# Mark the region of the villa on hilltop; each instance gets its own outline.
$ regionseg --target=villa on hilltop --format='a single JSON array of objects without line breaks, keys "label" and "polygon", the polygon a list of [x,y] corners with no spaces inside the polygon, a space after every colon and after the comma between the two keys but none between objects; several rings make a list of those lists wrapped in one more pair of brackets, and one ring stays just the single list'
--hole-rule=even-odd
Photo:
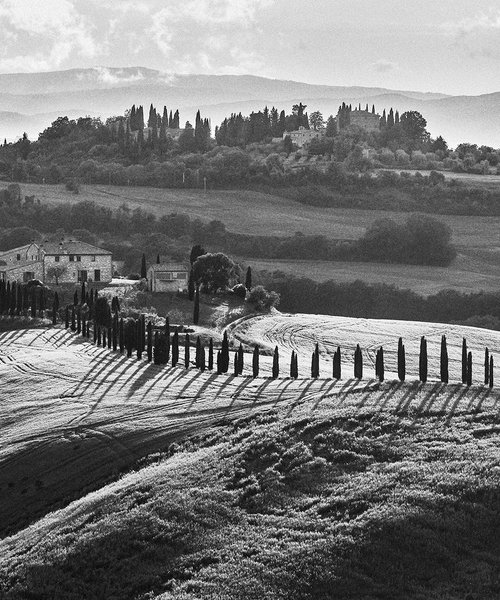
[{"label": "villa on hilltop", "polygon": [[36,278],[44,283],[64,283],[93,281],[94,282],[110,282],[112,278],[112,253],[87,243],[75,240],[55,242],[32,243],[0,253],[0,280],[22,282],[27,282]]},{"label": "villa on hilltop", "polygon": [[314,139],[323,137],[326,134],[324,129],[313,130],[315,129],[308,129],[304,126],[300,126],[298,130],[292,131],[285,131],[283,134],[283,140],[288,136],[294,144],[300,148],[308,145]]}]

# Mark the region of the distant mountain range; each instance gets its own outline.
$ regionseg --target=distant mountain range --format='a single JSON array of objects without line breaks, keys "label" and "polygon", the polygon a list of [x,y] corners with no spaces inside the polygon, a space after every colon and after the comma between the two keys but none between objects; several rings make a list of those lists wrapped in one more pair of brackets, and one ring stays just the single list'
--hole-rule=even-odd
[{"label": "distant mountain range", "polygon": [[32,140],[57,117],[65,115],[71,118],[87,115],[105,117],[121,114],[134,103],[148,107],[151,102],[157,107],[180,108],[182,121],[193,120],[196,110],[200,108],[203,116],[211,118],[213,128],[233,112],[249,113],[266,105],[289,111],[292,105],[300,101],[308,105],[308,111],[319,110],[326,116],[336,113],[341,102],[375,105],[378,112],[393,107],[401,112],[407,110],[419,110],[428,121],[428,128],[433,136],[442,135],[452,147],[463,141],[500,147],[500,92],[476,96],[455,96],[371,87],[356,87],[313,85],[291,81],[269,79],[255,76],[209,75],[176,75],[140,67],[115,68],[97,67],[95,68],[24,74],[0,74],[0,139],[16,140],[25,130]]}]

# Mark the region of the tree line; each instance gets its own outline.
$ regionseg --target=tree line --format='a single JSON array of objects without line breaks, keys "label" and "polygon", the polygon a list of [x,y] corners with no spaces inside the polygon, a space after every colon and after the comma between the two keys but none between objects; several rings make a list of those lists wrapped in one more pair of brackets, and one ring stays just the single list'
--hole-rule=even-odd
[{"label": "tree line", "polygon": [[[90,323],[93,316],[92,335],[94,344],[126,354],[130,358],[135,353],[139,361],[145,353],[147,362],[165,366],[170,361],[173,368],[180,362],[180,343],[178,327],[171,335],[169,317],[160,331],[155,331],[151,321],[146,322],[144,314],[138,319],[120,317],[118,299],[114,297],[111,306],[106,297],[97,295],[91,300],[92,310],[88,309],[86,292],[82,289],[80,305],[78,302],[78,292],[75,290],[75,303],[65,309],[65,327],[90,340]],[[227,331],[224,331],[220,349],[214,349],[214,340],[210,337],[207,348],[199,335],[196,339],[194,356],[192,361],[192,342],[189,333],[184,333],[183,367],[188,369],[192,364],[202,371],[216,369],[217,374],[229,373],[231,362],[230,344]],[[467,346],[467,341],[463,337],[462,348],[462,384],[471,386],[473,379],[473,357]],[[419,381],[425,384],[428,380],[428,358],[426,337],[421,336],[418,362]],[[442,383],[449,384],[449,363],[446,336],[442,334],[440,356],[440,379]],[[407,361],[403,337],[398,340],[397,361],[398,378],[402,382],[406,381]],[[494,357],[485,347],[484,360],[484,386],[494,387]],[[238,376],[244,373],[245,352],[241,343],[233,353],[233,376]],[[375,377],[382,383],[385,378],[384,349],[382,345],[376,350]],[[354,379],[363,380],[363,354],[361,348],[357,343],[354,354]],[[337,347],[332,360],[332,378],[342,379],[342,349]],[[320,354],[317,342],[311,356],[310,377],[315,379],[320,377]],[[255,345],[252,354],[251,368],[253,378],[258,377],[260,372],[260,347]],[[280,375],[280,358],[278,346],[273,351],[271,377],[276,380]],[[289,376],[294,379],[299,378],[298,354],[293,350],[289,365]]]}]

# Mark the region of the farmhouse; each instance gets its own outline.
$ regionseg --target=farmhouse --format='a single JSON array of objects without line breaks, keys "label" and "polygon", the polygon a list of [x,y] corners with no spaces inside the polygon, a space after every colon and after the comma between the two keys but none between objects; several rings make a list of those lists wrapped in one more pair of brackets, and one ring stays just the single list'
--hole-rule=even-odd
[{"label": "farmhouse", "polygon": [[187,290],[188,284],[188,269],[184,264],[164,262],[166,263],[155,264],[149,267],[147,274],[149,290],[153,292],[175,292]]},{"label": "farmhouse", "polygon": [[283,139],[289,136],[292,142],[300,148],[307,145],[314,139],[323,137],[325,132],[324,130],[318,130],[308,129],[302,126],[297,130],[288,132],[286,130],[283,134]]},{"label": "farmhouse", "polygon": [[110,282],[112,278],[112,256],[111,252],[81,241],[71,240],[58,243],[49,242],[39,243],[32,243],[0,253],[0,280],[26,282],[32,279],[38,279],[45,283],[62,283],[91,281],[98,282]]}]

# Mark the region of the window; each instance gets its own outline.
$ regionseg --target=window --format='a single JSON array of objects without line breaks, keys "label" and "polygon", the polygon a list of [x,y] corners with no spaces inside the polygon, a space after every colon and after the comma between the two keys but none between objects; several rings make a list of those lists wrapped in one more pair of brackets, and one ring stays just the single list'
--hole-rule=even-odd
[{"label": "window", "polygon": [[94,272],[94,281],[97,282],[101,281],[101,270],[99,269],[95,269]]},{"label": "window", "polygon": [[17,254],[17,261],[20,261],[21,259],[21,254]]},{"label": "window", "polygon": [[23,278],[24,282],[27,282],[35,278],[35,273],[33,272],[27,271],[23,273]]},{"label": "window", "polygon": [[54,259],[56,263],[57,262],[60,262],[60,256],[58,255],[56,255]]},{"label": "window", "polygon": [[86,270],[78,270],[77,277],[78,282],[87,282],[88,276],[88,271]]},{"label": "window", "polygon": [[187,273],[183,272],[180,272],[176,273],[176,278],[182,280],[188,279],[187,278]]},{"label": "window", "polygon": [[91,256],[91,261],[94,262],[96,261],[96,256],[94,255]]},{"label": "window", "polygon": [[69,260],[70,262],[74,262],[75,257],[73,256],[75,255],[70,254],[69,256]]},{"label": "window", "polygon": [[79,262],[81,262],[81,256],[79,255],[76,256],[76,261]]}]

